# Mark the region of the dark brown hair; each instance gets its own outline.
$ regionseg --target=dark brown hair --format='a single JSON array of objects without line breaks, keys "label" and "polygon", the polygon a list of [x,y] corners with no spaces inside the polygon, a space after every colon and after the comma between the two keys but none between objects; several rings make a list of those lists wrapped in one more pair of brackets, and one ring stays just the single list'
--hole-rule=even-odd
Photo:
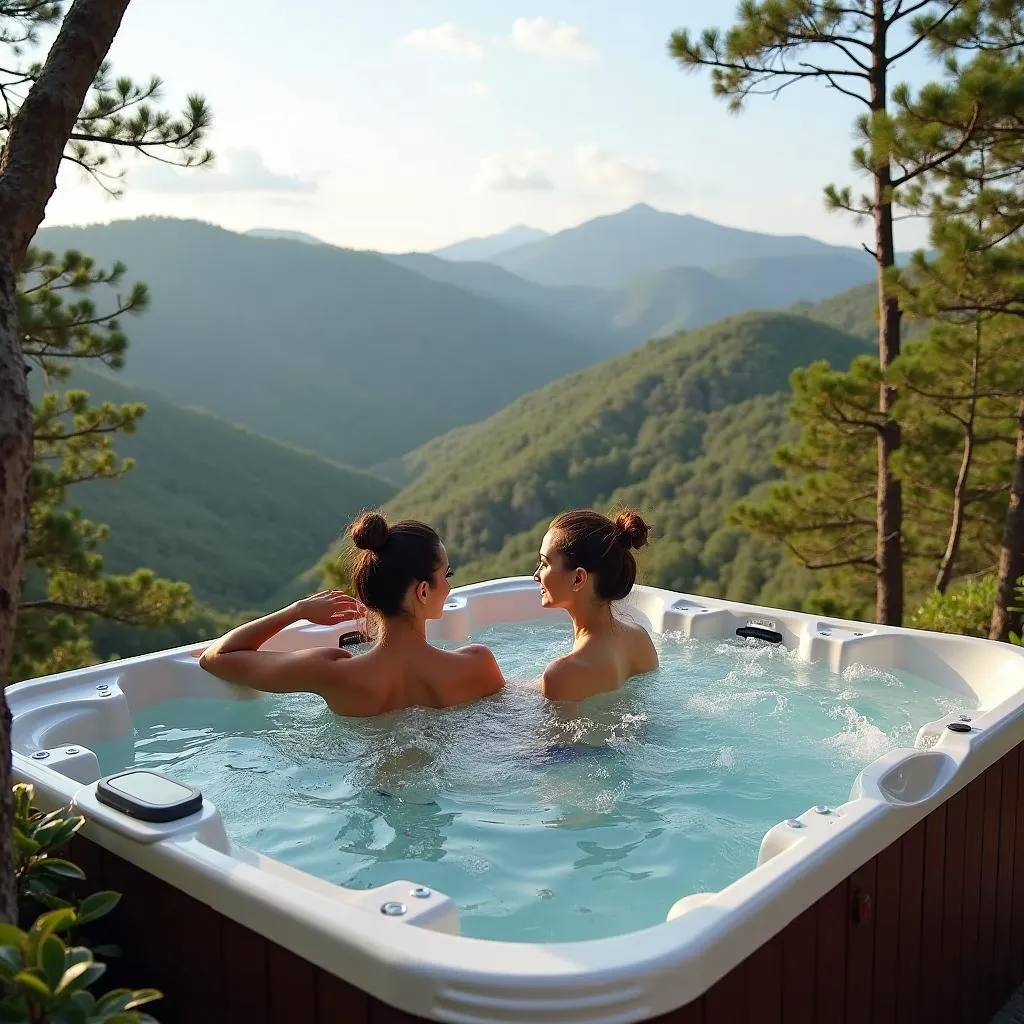
[{"label": "dark brown hair", "polygon": [[410,585],[423,581],[430,581],[441,563],[439,534],[427,524],[413,520],[405,520],[389,525],[380,513],[368,512],[351,524],[348,531],[359,554],[355,562],[352,578],[358,598],[367,607],[383,616],[395,616],[402,610],[402,603]]},{"label": "dark brown hair", "polygon": [[577,509],[562,513],[552,521],[549,528],[560,533],[555,543],[567,569],[582,568],[595,576],[595,589],[598,597],[606,601],[620,600],[629,594],[636,580],[637,566],[632,550],[642,548],[647,542],[649,528],[637,511],[629,509],[619,512],[613,520],[593,510]]}]

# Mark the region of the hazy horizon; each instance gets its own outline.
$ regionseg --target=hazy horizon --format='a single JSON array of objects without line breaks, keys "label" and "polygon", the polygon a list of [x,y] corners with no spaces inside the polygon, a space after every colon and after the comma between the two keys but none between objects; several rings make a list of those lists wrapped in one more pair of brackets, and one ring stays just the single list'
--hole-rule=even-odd
[{"label": "hazy horizon", "polygon": [[[731,24],[734,4],[728,0],[672,8],[657,0],[640,0],[625,13],[611,0],[549,0],[540,12],[503,0],[481,7],[466,0],[434,0],[428,16],[415,0],[394,0],[386,8],[311,0],[302,22],[282,23],[279,6],[264,0],[222,0],[214,22],[204,0],[179,0],[172,18],[152,0],[138,0],[129,7],[110,55],[114,71],[141,79],[157,73],[166,83],[164,105],[176,111],[189,92],[204,93],[215,115],[209,142],[218,155],[213,168],[181,172],[151,161],[128,158],[125,198],[113,201],[71,165],[63,167],[45,225],[97,223],[149,215],[202,219],[239,232],[259,228],[306,232],[341,247],[389,252],[429,251],[524,224],[552,233],[642,201],[673,213],[689,213],[723,225],[772,234],[804,234],[841,246],[870,240],[870,226],[824,210],[823,189],[828,183],[859,185],[850,163],[856,105],[814,83],[788,89],[776,100],[754,96],[738,117],[712,96],[708,74],[684,74],[666,54],[672,30]],[[898,224],[898,248],[911,249],[926,240],[922,223]],[[929,68],[923,57],[896,73],[920,81]]]}]

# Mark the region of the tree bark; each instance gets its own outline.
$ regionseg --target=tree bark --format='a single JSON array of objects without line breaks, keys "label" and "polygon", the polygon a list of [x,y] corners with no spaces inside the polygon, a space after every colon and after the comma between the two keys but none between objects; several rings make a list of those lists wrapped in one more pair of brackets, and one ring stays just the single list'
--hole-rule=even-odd
[{"label": "tree bark", "polygon": [[[0,159],[0,682],[6,684],[10,667],[27,539],[27,482],[33,447],[31,407],[16,311],[17,272],[54,190],[63,153],[90,86],[110,48],[130,0],[75,0],[67,13],[37,79],[11,123]],[[0,921],[16,920],[16,897],[13,877],[10,712],[0,689]]]},{"label": "tree bark", "polygon": [[974,452],[974,435],[972,427],[965,437],[962,459],[954,489],[951,524],[946,547],[939,566],[934,586],[938,593],[945,594],[954,570],[965,519],[966,503],[965,494]]},{"label": "tree bark", "polygon": [[[6,687],[13,647],[17,608],[20,598],[24,555],[27,544],[27,480],[32,458],[32,417],[26,374],[18,340],[15,274],[0,273],[0,653],[1,681]],[[3,691],[0,687],[0,921],[15,922],[16,913],[10,828],[13,815],[11,784],[10,712]]]},{"label": "tree bark", "polygon": [[[892,471],[892,457],[901,445],[901,426],[890,414],[897,397],[896,389],[882,379],[879,396],[879,410],[883,418],[877,437],[876,536],[875,570],[876,574],[876,622],[901,626],[903,613],[902,484]],[[901,311],[897,299],[888,293],[885,280],[886,271],[895,264],[894,230],[891,190],[891,164],[887,153],[874,167],[874,205],[875,251],[879,320],[879,359],[883,377],[891,364],[900,354]],[[882,0],[874,0],[870,100],[872,112],[884,112],[887,102],[887,57],[886,50],[888,26]]]},{"label": "tree bark", "polygon": [[1001,546],[997,583],[997,590],[990,627],[989,639],[1007,641],[1011,632],[1021,634],[1023,613],[1011,609],[1020,604],[1016,599],[1016,584],[1024,575],[1024,397],[1017,409],[1017,445],[1008,506]]},{"label": "tree bark", "polygon": [[967,502],[966,495],[968,481],[972,464],[975,445],[975,433],[981,360],[982,322],[976,318],[974,349],[971,366],[970,391],[967,420],[964,426],[965,433],[962,459],[954,489],[951,525],[946,546],[935,581],[935,590],[941,594],[945,594],[954,570],[964,525]]}]

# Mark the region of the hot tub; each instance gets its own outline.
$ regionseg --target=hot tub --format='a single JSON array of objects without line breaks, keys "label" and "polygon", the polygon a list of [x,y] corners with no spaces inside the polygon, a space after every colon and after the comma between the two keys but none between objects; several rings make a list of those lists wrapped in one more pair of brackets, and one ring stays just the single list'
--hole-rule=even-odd
[{"label": "hot tub", "polygon": [[[141,821],[96,800],[100,766],[95,750],[133,733],[133,718],[163,702],[184,697],[252,698],[251,691],[222,683],[199,669],[195,656],[202,644],[32,680],[7,689],[13,718],[14,776],[35,785],[42,806],[73,803],[88,820],[72,851],[95,885],[123,891],[118,931],[132,938],[122,969],[128,982],[162,988],[168,999],[155,1010],[162,1021],[278,1021],[623,1022],[660,1019],[682,1022],[892,1020],[986,1020],[1024,974],[1024,650],[983,640],[857,623],[637,587],[620,611],[656,631],[698,638],[735,638],[737,629],[774,640],[808,663],[826,663],[835,673],[860,664],[911,673],[968,700],[974,710],[922,723],[913,746],[890,750],[852,777],[848,801],[837,806],[812,805],[766,831],[751,869],[718,891],[681,894],[662,923],[626,934],[575,942],[502,942],[460,935],[460,909],[452,899],[413,876],[368,889],[344,889],[231,842],[218,809],[207,799],[199,811],[170,824]],[[563,616],[540,608],[537,587],[530,578],[511,578],[453,590],[431,639],[457,642],[487,626]],[[342,629],[299,624],[280,633],[267,647],[281,650],[336,643]]]}]

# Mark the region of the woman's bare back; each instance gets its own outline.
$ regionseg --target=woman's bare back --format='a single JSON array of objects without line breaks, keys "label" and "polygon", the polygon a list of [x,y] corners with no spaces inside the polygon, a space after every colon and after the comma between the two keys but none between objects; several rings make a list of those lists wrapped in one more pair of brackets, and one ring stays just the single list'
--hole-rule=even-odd
[{"label": "woman's bare back", "polygon": [[659,664],[657,652],[649,635],[643,627],[629,623],[617,621],[613,630],[599,635],[589,635],[577,641],[572,652],[553,661],[544,672],[542,687],[546,697],[557,701],[579,701],[593,695],[618,689],[630,678],[655,670]]},{"label": "woman's bare back", "polygon": [[425,644],[411,658],[408,650],[397,650],[379,647],[364,654],[352,656],[338,663],[335,682],[320,691],[334,713],[349,717],[368,717],[408,707],[444,708],[464,704],[499,691],[505,682],[493,654],[485,647],[472,645],[453,652],[440,650]]}]

